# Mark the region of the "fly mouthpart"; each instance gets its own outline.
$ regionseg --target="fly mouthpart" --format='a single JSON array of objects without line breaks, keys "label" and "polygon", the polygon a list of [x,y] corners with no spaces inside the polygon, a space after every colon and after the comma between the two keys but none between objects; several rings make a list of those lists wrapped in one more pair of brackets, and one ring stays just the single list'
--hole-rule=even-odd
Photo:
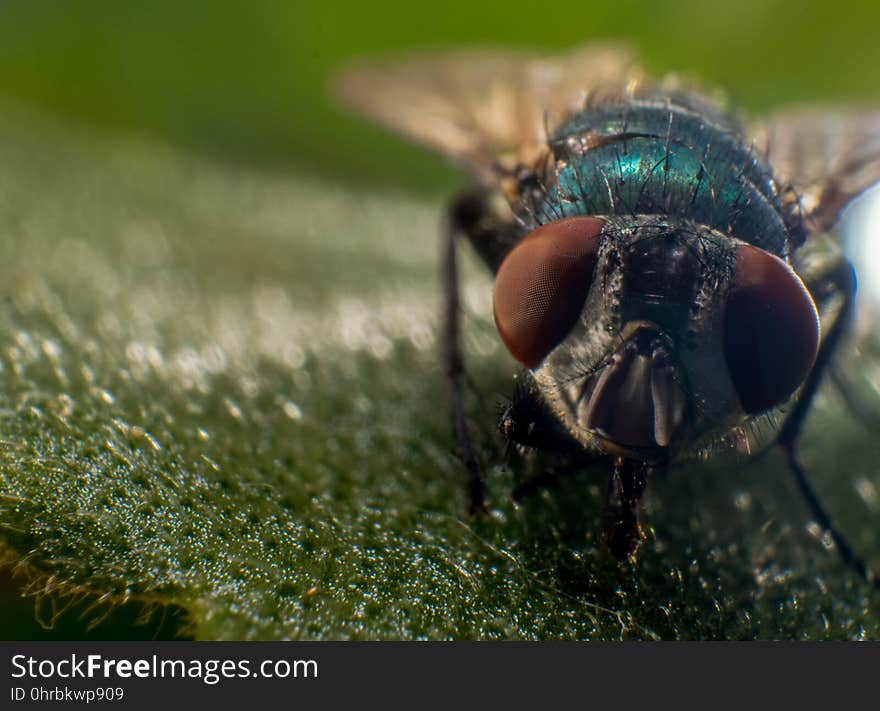
[{"label": "fly mouthpart", "polygon": [[669,447],[684,420],[685,408],[685,396],[678,383],[668,341],[654,324],[640,323],[630,325],[623,331],[632,333],[612,356],[604,367],[592,376],[584,391],[583,427],[612,444],[637,449],[664,449]]}]

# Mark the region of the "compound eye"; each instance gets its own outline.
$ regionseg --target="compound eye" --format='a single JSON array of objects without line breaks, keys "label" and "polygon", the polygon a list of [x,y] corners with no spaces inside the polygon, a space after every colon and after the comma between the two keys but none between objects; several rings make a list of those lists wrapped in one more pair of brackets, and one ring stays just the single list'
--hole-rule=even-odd
[{"label": "compound eye", "polygon": [[817,354],[820,333],[818,315],[814,302],[800,278],[779,258],[759,248],[743,244],[736,251],[735,272],[726,304],[724,322],[724,349],[727,366],[744,411],[750,414],[756,414],[786,401],[803,381],[811,370]]},{"label": "compound eye", "polygon": [[494,292],[494,312],[496,325],[503,342],[514,357],[528,368],[535,368],[567,334],[574,325],[584,305],[593,276],[604,221],[598,218],[582,216],[562,219],[543,225],[526,236],[508,255],[498,270]]}]

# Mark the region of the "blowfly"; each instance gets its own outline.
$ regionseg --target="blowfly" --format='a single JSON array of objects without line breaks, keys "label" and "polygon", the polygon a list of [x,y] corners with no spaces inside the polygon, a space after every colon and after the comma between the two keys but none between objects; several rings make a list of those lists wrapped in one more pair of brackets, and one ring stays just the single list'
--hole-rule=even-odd
[{"label": "blowfly", "polygon": [[[550,58],[494,52],[470,52],[354,68],[341,76],[340,95],[352,108],[467,166],[476,180],[450,207],[442,267],[445,290],[444,366],[449,381],[455,435],[468,474],[471,509],[484,509],[484,481],[465,414],[456,248],[464,236],[494,275],[494,318],[501,341],[527,374],[527,381],[501,415],[500,431],[517,446],[575,450],[578,460],[606,461],[609,487],[601,526],[612,554],[620,559],[631,559],[640,541],[639,501],[652,474],[687,457],[748,441],[759,423],[773,425],[773,438],[817,522],[829,533],[846,563],[871,580],[872,574],[840,534],[809,483],[798,456],[797,441],[819,385],[851,319],[855,285],[852,267],[839,252],[811,256],[811,245],[832,228],[843,207],[880,179],[880,113],[794,108],[751,123],[731,111],[718,93],[708,93],[679,77],[647,79],[625,48],[601,45]],[[518,496],[542,484],[540,475],[518,487]]]}]

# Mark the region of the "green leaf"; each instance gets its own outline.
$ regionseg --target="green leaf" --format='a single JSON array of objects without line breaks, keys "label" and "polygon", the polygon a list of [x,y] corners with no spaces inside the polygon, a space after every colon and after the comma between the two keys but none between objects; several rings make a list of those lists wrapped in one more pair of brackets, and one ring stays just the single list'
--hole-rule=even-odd
[{"label": "green leaf", "polygon": [[[126,605],[171,606],[179,632],[204,639],[565,638],[877,638],[880,621],[870,590],[808,534],[806,512],[775,453],[758,462],[684,466],[650,482],[645,514],[652,535],[633,566],[611,561],[596,530],[606,475],[588,470],[516,508],[508,499],[513,477],[494,432],[497,404],[512,387],[512,364],[497,342],[491,320],[491,280],[469,260],[466,271],[467,348],[474,387],[470,406],[490,484],[491,516],[466,516],[463,470],[453,451],[445,387],[437,355],[439,298],[435,259],[442,205],[297,178],[259,174],[202,161],[160,144],[108,140],[8,108],[0,116],[0,536],[14,570],[28,574],[28,590],[58,610],[74,595],[79,616],[113,615]],[[807,432],[804,461],[856,547],[880,561],[877,519],[878,443],[827,397]]]}]

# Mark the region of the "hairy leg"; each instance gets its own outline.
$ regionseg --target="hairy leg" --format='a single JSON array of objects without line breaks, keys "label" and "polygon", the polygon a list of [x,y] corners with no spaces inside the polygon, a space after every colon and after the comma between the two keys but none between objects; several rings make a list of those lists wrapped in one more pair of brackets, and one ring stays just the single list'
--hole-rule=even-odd
[{"label": "hairy leg", "polygon": [[815,364],[802,389],[797,403],[784,422],[777,439],[790,471],[814,518],[833,540],[844,563],[874,585],[880,587],[880,583],[865,563],[855,552],[845,537],[837,528],[809,481],[798,455],[797,445],[807,416],[824,375],[829,369],[831,361],[847,330],[852,314],[855,291],[855,282],[852,267],[846,260],[842,259],[820,279],[809,286],[817,301],[822,297],[818,292],[832,290],[841,297],[842,303],[820,347]]},{"label": "hairy leg", "polygon": [[443,365],[449,388],[454,432],[458,448],[468,474],[469,507],[472,512],[485,510],[485,487],[480,464],[467,420],[464,397],[466,377],[461,337],[461,308],[457,250],[459,236],[466,236],[486,263],[494,270],[517,238],[517,232],[514,225],[497,217],[491,206],[491,195],[479,190],[462,193],[451,205],[446,222],[441,266],[444,291]]},{"label": "hairy leg", "polygon": [[639,506],[642,495],[647,484],[649,468],[646,463],[624,458],[617,458],[614,463],[614,468],[609,478],[607,500],[602,516],[602,524],[606,542],[612,554],[619,560],[626,560],[632,557],[644,536],[640,523]]}]

